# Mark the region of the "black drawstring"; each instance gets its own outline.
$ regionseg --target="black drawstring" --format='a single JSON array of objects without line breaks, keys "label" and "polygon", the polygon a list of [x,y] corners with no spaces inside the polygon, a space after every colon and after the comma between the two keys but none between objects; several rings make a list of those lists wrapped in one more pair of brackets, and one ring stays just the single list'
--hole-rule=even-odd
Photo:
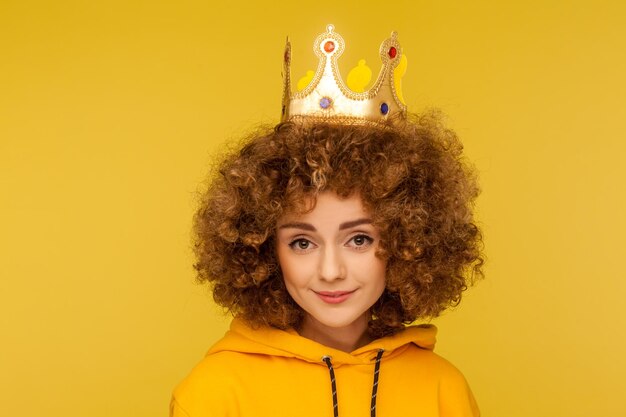
[{"label": "black drawstring", "polygon": [[[372,390],[371,407],[371,417],[376,417],[376,406],[378,382],[380,369],[380,363],[385,349],[380,349],[377,354],[376,359],[374,374],[374,378]],[[338,417],[338,405],[336,383],[335,375],[330,356],[325,356],[321,358],[326,364],[329,370],[330,375],[332,392],[333,402],[333,407],[334,417]]]},{"label": "black drawstring", "polygon": [[333,401],[333,405],[334,417],[338,417],[338,405],[337,396],[336,383],[334,371],[331,361],[331,356],[324,356],[322,359],[326,364],[329,370],[331,380],[331,384]]},{"label": "black drawstring", "polygon": [[383,355],[384,349],[380,349],[377,354],[374,375],[374,379],[372,391],[371,408],[371,417],[376,417],[376,404],[377,394],[378,382],[380,366],[381,359]]}]

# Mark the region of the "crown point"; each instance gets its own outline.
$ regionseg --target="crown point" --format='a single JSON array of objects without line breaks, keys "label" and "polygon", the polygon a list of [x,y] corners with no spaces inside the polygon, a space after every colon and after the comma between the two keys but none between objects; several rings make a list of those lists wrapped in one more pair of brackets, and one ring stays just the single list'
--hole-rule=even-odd
[{"label": "crown point", "polygon": [[324,44],[324,48],[325,52],[330,54],[331,53],[335,50],[335,44],[334,42],[329,40]]},{"label": "crown point", "polygon": [[331,33],[334,31],[334,25],[330,24],[328,25],[327,26],[327,30],[330,34]]}]

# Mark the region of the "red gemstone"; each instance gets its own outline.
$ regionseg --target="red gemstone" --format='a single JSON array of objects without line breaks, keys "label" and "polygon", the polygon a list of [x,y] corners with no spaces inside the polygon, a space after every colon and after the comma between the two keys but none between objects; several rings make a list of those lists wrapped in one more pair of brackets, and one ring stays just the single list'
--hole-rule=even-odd
[{"label": "red gemstone", "polygon": [[397,55],[397,50],[396,48],[392,46],[389,50],[388,53],[389,57],[392,59],[394,59]]},{"label": "red gemstone", "polygon": [[324,48],[325,52],[330,53],[334,51],[335,47],[335,43],[332,41],[328,41],[324,44]]}]

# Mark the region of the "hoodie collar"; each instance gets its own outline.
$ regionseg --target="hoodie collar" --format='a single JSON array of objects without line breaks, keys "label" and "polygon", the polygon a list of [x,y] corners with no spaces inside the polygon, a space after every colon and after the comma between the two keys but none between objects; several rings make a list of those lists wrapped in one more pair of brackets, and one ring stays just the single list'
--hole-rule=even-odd
[{"label": "hoodie collar", "polygon": [[375,340],[367,345],[348,353],[328,347],[301,336],[293,329],[285,331],[269,327],[261,327],[254,329],[241,319],[236,318],[232,321],[229,332],[208,351],[207,355],[223,351],[260,354],[272,356],[296,358],[308,362],[324,365],[320,358],[331,355],[334,367],[338,367],[344,364],[356,365],[361,364],[371,364],[377,353],[382,348],[385,352],[385,357],[390,357],[400,353],[412,344],[424,349],[433,350],[436,340],[436,326],[428,324],[407,327],[402,331],[394,335]]}]

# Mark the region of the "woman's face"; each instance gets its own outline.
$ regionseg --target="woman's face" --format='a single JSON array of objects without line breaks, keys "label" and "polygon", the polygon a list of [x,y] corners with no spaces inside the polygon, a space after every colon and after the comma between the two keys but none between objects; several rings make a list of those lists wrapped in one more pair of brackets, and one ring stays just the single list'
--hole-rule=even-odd
[{"label": "woman's face", "polygon": [[375,255],[381,237],[371,222],[371,215],[363,206],[360,196],[356,195],[341,200],[334,192],[324,192],[318,196],[315,208],[306,214],[298,215],[289,212],[281,218],[277,225],[277,252],[286,287],[291,296],[306,313],[302,333],[306,332],[305,326],[314,324],[318,330],[339,334],[349,329],[353,332],[366,332],[369,316],[369,310],[382,294],[385,287],[386,261]]}]

